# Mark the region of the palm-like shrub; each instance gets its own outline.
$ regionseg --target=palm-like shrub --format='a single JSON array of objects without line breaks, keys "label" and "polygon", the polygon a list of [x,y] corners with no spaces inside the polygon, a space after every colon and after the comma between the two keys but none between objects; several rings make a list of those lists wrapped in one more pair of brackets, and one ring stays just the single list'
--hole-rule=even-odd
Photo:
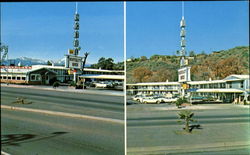
[{"label": "palm-like shrub", "polygon": [[190,122],[196,121],[191,118],[194,116],[194,113],[190,111],[186,110],[183,110],[185,111],[180,111],[182,112],[178,113],[180,119],[184,120],[185,124],[185,129],[184,127],[185,131],[190,132],[189,126]]}]

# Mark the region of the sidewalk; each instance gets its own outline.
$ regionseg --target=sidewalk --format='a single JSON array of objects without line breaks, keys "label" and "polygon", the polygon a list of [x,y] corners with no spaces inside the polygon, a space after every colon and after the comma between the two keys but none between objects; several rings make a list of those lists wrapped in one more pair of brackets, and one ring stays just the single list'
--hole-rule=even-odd
[{"label": "sidewalk", "polygon": [[44,90],[54,91],[69,92],[75,93],[92,94],[98,94],[105,95],[120,96],[124,96],[124,91],[107,90],[102,89],[104,90],[96,89],[98,90],[88,89],[76,89],[72,87],[64,86],[60,86],[56,88],[51,87],[53,86],[36,85],[23,85],[9,84],[9,85],[1,83],[1,87],[6,87],[23,88],[37,89]]}]

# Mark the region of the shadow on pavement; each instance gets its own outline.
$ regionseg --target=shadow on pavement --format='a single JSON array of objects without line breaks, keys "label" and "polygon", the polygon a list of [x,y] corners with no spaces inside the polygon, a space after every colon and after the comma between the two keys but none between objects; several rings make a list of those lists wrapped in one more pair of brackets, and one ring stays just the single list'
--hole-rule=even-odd
[{"label": "shadow on pavement", "polygon": [[20,142],[30,139],[37,137],[35,136],[37,135],[29,134],[9,134],[7,135],[1,135],[1,145],[14,145],[18,146]]},{"label": "shadow on pavement", "polygon": [[191,133],[193,129],[203,129],[200,124],[196,124],[198,125],[192,125],[188,126],[190,127],[190,131]]},{"label": "shadow on pavement", "polygon": [[1,135],[1,145],[6,146],[11,145],[16,146],[20,146],[21,143],[26,143],[31,142],[38,141],[51,138],[64,134],[69,133],[67,132],[54,132],[49,135],[44,137],[39,138],[35,138],[37,137],[37,135],[31,134],[13,134]]}]

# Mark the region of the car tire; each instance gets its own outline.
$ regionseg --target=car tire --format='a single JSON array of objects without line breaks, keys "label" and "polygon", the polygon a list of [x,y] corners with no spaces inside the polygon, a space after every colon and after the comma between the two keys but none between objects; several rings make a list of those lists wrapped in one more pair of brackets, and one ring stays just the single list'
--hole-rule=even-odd
[{"label": "car tire", "polygon": [[159,104],[162,102],[160,101],[155,102],[158,104]]},{"label": "car tire", "polygon": [[145,101],[142,103],[147,104],[147,102]]}]

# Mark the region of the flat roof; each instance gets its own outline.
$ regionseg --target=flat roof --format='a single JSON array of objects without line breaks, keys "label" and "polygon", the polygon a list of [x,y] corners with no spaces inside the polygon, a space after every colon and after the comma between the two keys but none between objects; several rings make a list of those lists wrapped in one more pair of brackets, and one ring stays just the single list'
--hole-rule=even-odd
[{"label": "flat roof", "polygon": [[219,93],[242,93],[245,91],[238,89],[234,89],[228,88],[230,89],[199,89],[195,92],[204,92]]},{"label": "flat roof", "polygon": [[142,83],[128,84],[127,85],[135,86],[139,86],[152,85],[180,85],[180,83],[178,82],[145,82],[147,83]]},{"label": "flat roof", "polygon": [[191,81],[186,83],[191,84],[206,84],[219,83],[224,83],[227,81],[223,80],[213,80],[211,81]]},{"label": "flat roof", "polygon": [[101,79],[111,79],[120,80],[124,80],[125,78],[125,76],[123,75],[105,75],[91,74],[87,74],[79,76],[80,77],[86,78]]},{"label": "flat roof", "polygon": [[[32,65],[32,68],[36,69],[39,68],[44,68],[59,69],[68,70],[71,68],[67,68],[63,66],[57,66],[43,65]],[[103,72],[117,72],[124,73],[124,70],[110,70],[98,69],[88,68],[84,68],[84,71],[88,71]]]}]

